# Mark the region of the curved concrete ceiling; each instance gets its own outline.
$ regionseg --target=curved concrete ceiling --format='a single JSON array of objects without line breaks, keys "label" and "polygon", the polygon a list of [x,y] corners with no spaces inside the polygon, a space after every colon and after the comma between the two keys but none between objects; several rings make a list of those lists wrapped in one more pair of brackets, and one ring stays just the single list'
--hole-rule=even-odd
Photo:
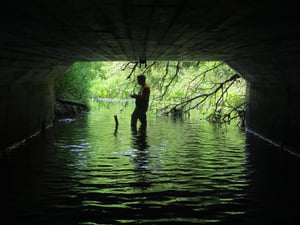
[{"label": "curved concrete ceiling", "polygon": [[[273,77],[292,66],[295,60],[299,58],[300,48],[299,42],[300,32],[298,28],[300,13],[300,8],[287,2],[271,1],[236,1],[212,0],[208,1],[194,0],[103,0],[99,1],[85,0],[55,0],[49,1],[30,0],[17,2],[11,1],[1,6],[1,49],[2,65],[7,63],[7,60],[16,59],[24,60],[28,56],[38,61],[42,58],[67,62],[80,61],[114,61],[118,60],[137,61],[141,59],[162,61],[169,60],[191,61],[216,60],[225,61],[240,71],[245,71],[245,77],[251,79],[253,75],[246,74],[255,74],[259,72],[264,74],[275,73]],[[278,66],[288,61],[293,61],[282,67]],[[291,68],[290,75],[297,68]],[[260,64],[265,64],[264,68]]]}]

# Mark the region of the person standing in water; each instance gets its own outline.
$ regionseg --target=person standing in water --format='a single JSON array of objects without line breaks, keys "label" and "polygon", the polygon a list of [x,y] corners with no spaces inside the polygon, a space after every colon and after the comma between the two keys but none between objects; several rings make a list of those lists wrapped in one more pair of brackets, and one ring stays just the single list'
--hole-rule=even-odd
[{"label": "person standing in water", "polygon": [[146,77],[142,74],[138,76],[137,77],[137,81],[140,86],[141,86],[140,90],[138,94],[134,94],[130,95],[132,98],[135,98],[135,108],[131,116],[131,127],[136,130],[137,121],[138,119],[141,123],[141,128],[146,128],[147,124],[146,111],[147,113],[149,102],[150,92],[150,88],[146,83]]}]

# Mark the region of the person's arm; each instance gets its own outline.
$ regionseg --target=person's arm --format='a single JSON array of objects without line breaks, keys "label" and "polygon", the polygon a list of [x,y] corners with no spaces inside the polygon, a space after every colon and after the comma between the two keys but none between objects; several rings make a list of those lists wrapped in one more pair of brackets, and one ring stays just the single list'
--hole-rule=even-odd
[{"label": "person's arm", "polygon": [[135,98],[139,97],[138,96],[137,94],[131,94],[130,97]]}]

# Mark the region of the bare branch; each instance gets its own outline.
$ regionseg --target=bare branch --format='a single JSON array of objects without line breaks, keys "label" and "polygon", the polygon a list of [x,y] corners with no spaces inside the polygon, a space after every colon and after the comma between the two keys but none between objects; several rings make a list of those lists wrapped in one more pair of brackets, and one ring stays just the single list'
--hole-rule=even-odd
[{"label": "bare branch", "polygon": [[[138,62],[130,62],[133,63],[134,63],[134,65],[130,73],[127,77],[126,80],[130,79],[132,74],[133,74],[136,69],[136,68],[138,64]],[[131,63],[129,63],[129,64],[130,64]],[[128,64],[127,63],[127,65],[128,65]],[[126,67],[127,67],[127,66],[126,65]]]},{"label": "bare branch", "polygon": [[146,69],[142,72],[145,73],[149,70],[150,70],[150,68],[156,64],[156,61],[153,61],[155,62],[151,62],[153,63],[146,67]]},{"label": "bare branch", "polygon": [[163,98],[165,94],[166,94],[169,89],[170,86],[177,77],[179,72],[179,68],[180,62],[178,61],[176,66],[176,70],[175,73],[169,82],[165,87],[165,89],[162,95],[161,94],[161,98]]},{"label": "bare branch", "polygon": [[[240,78],[241,77],[237,74],[235,74],[228,79],[218,85],[216,89],[211,92],[202,94],[200,94],[187,100],[183,101],[179,103],[175,104],[174,105],[172,108],[178,108],[178,107],[182,108],[188,104],[189,103],[199,98],[202,98],[206,99],[210,96],[214,95],[215,94],[221,89],[222,89],[225,84],[230,82],[234,82],[236,80]],[[202,103],[205,101],[203,100],[200,102]],[[197,107],[195,106],[191,108],[190,109]],[[199,106],[200,104],[200,103],[196,105]],[[228,90],[228,89],[229,88],[225,89]],[[230,86],[232,85],[231,83]]]}]

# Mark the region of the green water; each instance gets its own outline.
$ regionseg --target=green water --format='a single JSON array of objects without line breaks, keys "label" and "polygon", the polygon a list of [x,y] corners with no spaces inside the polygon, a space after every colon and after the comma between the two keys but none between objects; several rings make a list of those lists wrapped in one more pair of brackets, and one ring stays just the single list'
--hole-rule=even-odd
[{"label": "green water", "polygon": [[[158,116],[152,110],[148,114],[148,126],[145,132],[131,132],[130,125],[131,106],[124,108],[122,103],[108,103],[104,105],[99,104],[94,110],[73,120],[59,121],[42,136],[32,139],[26,146],[1,154],[1,189],[2,219],[0,224],[211,224],[263,224],[280,221],[288,224],[296,218],[297,207],[290,204],[299,197],[296,181],[299,176],[299,160],[246,134],[234,124],[223,126],[215,126],[203,120],[195,113],[181,120]],[[116,130],[114,115],[118,116],[119,126]]]}]

